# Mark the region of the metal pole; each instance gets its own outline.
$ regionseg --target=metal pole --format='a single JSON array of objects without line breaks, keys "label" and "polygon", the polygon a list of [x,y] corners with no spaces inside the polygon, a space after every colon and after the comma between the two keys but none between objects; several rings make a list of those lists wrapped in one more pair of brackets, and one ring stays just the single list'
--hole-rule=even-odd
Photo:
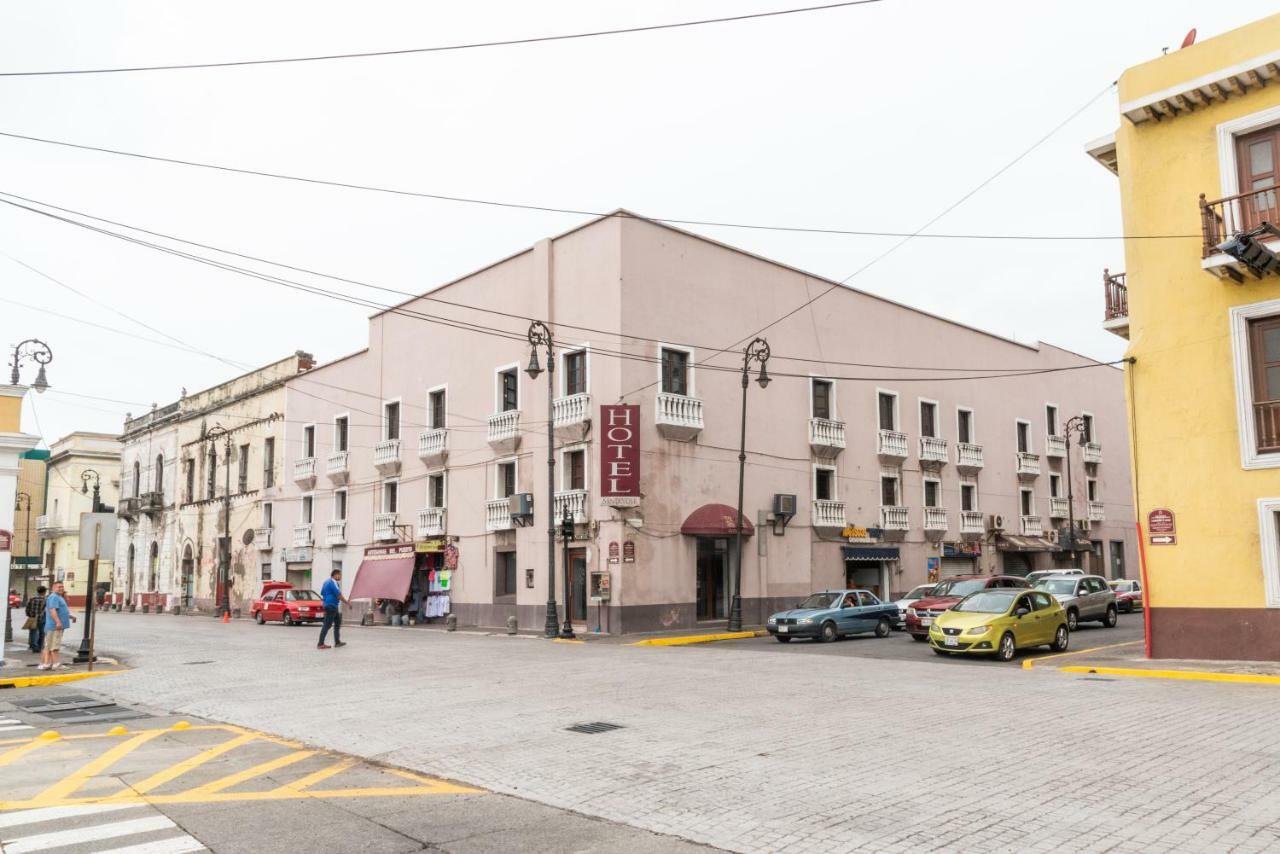
[{"label": "metal pole", "polygon": [[[87,658],[88,666],[88,670],[92,673],[95,656],[94,656],[95,627],[92,621],[86,625],[86,635],[88,643],[88,654]],[[94,555],[93,564],[95,567],[100,557],[101,533],[101,523],[95,523],[94,546]]]},{"label": "metal pole", "polygon": [[1075,555],[1075,543],[1076,531],[1074,517],[1073,482],[1071,467],[1071,459],[1070,420],[1064,430],[1066,442],[1065,472],[1068,490],[1068,522],[1069,526],[1068,537],[1068,545],[1074,561]]},{"label": "metal pole", "polygon": [[[73,662],[78,663],[92,662],[92,649],[91,636],[93,628],[95,599],[94,594],[98,561],[95,548],[95,558],[89,561],[84,617],[85,623],[81,643]],[[100,513],[100,480],[94,471],[95,483],[93,488],[92,513]]]},{"label": "metal pole", "polygon": [[226,471],[224,477],[224,516],[222,553],[220,557],[220,565],[223,587],[222,617],[224,621],[230,618],[230,593],[229,589],[230,573],[230,484],[231,462],[231,439],[229,430],[225,436],[225,451]]},{"label": "metal pole", "polygon": [[552,339],[549,329],[542,325],[542,330],[545,336],[548,375],[547,398],[547,459],[548,473],[546,518],[548,519],[547,535],[548,539],[547,548],[548,559],[547,576],[547,600],[544,633],[547,638],[555,638],[559,632],[557,606],[555,594],[555,534],[556,522],[554,509],[555,479],[554,434],[554,420],[553,415],[555,358]]},{"label": "metal pole", "polygon": [[570,611],[571,597],[571,571],[569,555],[571,542],[573,535],[573,521],[570,508],[566,505],[562,525],[563,551],[562,571],[565,605],[565,616],[559,636],[564,639],[571,639],[575,637],[572,624],[572,615]]},{"label": "metal pole", "polygon": [[749,352],[744,358],[741,380],[742,390],[740,436],[736,529],[735,536],[735,559],[732,575],[732,599],[727,628],[732,632],[741,631],[742,625],[741,598],[740,593],[743,529],[743,516],[745,465],[745,443],[747,408],[747,392],[749,381],[748,371],[750,358]]}]

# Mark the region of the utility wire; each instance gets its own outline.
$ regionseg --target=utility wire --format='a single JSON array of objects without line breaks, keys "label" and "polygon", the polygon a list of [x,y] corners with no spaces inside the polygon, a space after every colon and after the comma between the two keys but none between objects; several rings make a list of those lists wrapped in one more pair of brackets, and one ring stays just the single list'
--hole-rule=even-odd
[{"label": "utility wire", "polygon": [[82,69],[0,72],[0,77],[28,77],[142,72],[239,67],[395,56],[469,50],[485,48],[524,45],[686,28],[831,10],[877,3],[883,0],[850,0],[828,4],[677,22],[563,34],[391,50],[343,53],[292,57],[141,66],[107,67]]}]

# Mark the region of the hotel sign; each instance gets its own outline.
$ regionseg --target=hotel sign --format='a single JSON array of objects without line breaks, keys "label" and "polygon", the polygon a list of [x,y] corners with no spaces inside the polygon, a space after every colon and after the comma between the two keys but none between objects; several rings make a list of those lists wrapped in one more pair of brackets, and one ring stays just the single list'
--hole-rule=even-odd
[{"label": "hotel sign", "polygon": [[602,405],[600,409],[601,439],[601,478],[600,493],[602,501],[606,506],[623,507],[638,506],[641,498],[640,487],[639,405]]}]

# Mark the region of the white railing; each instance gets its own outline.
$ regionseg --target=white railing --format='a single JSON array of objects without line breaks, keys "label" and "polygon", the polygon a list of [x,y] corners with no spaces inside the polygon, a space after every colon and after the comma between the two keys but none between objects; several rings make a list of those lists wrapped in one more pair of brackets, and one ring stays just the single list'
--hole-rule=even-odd
[{"label": "white railing", "polygon": [[666,393],[659,393],[656,398],[656,409],[655,422],[660,431],[672,438],[687,439],[697,435],[704,427],[703,401],[682,395]]},{"label": "white railing", "polygon": [[514,525],[511,518],[508,498],[486,500],[486,530],[491,531],[508,530],[513,529]]},{"label": "white railing", "polygon": [[1059,458],[1064,457],[1066,453],[1066,437],[1057,435],[1046,435],[1046,457]]},{"label": "white railing", "polygon": [[272,528],[266,527],[254,529],[254,545],[259,550],[268,550],[272,549]]},{"label": "white railing", "polygon": [[935,437],[920,436],[920,462],[944,464],[948,461],[948,453],[947,440]]},{"label": "white railing", "polygon": [[1043,536],[1043,529],[1041,517],[1030,515],[1024,515],[1020,517],[1020,526],[1021,534],[1025,536]]},{"label": "white railing", "polygon": [[948,520],[945,508],[931,507],[924,507],[924,529],[927,531],[946,531],[948,528]]},{"label": "white railing", "polygon": [[1016,473],[1021,476],[1026,476],[1035,477],[1040,475],[1041,471],[1041,464],[1039,455],[1031,453],[1022,452],[1018,452],[1016,460]]},{"label": "white railing", "polygon": [[591,398],[589,394],[581,393],[558,398],[553,401],[553,422],[555,427],[560,427],[580,424],[590,420],[591,416]]},{"label": "white railing", "polygon": [[312,525],[309,523],[295,525],[293,535],[293,547],[303,547],[312,545]]},{"label": "white railing", "polygon": [[983,514],[979,511],[961,511],[960,518],[960,528],[961,534],[981,534],[985,533]]},{"label": "white railing", "polygon": [[334,520],[327,522],[326,527],[325,543],[329,546],[342,545],[346,545],[345,527],[346,523],[345,520]]},{"label": "white railing", "polygon": [[296,482],[301,482],[314,480],[316,476],[316,457],[305,457],[295,460],[293,477]]},{"label": "white railing", "polygon": [[1105,518],[1104,503],[1099,501],[1088,501],[1088,519],[1092,522],[1103,522]]},{"label": "white railing", "polygon": [[418,439],[418,456],[424,460],[442,459],[447,451],[448,430],[440,428],[426,430],[420,433]]},{"label": "white railing", "polygon": [[905,433],[882,429],[878,431],[878,454],[882,456],[906,458],[908,454],[908,438]]},{"label": "white railing", "polygon": [[909,514],[908,507],[882,506],[880,512],[881,526],[882,530],[904,531],[909,529]]},{"label": "white railing", "polygon": [[1068,500],[1064,497],[1051,497],[1049,500],[1049,514],[1050,518],[1062,519],[1068,517]]},{"label": "white railing", "polygon": [[394,541],[398,539],[398,535],[396,531],[396,526],[398,519],[398,514],[394,513],[379,513],[374,515],[373,537],[375,541]]},{"label": "white railing", "polygon": [[831,528],[842,528],[846,527],[845,502],[834,500],[814,500],[812,511],[812,527]]},{"label": "white railing", "polygon": [[442,507],[423,508],[418,511],[415,529],[415,537],[419,539],[443,536],[446,530],[446,509]]},{"label": "white railing", "polygon": [[587,490],[568,490],[554,493],[554,520],[558,525],[564,517],[567,509],[577,525],[587,522],[588,496]]},{"label": "white railing", "polygon": [[331,477],[337,476],[345,478],[349,470],[349,451],[337,451],[328,456],[326,466],[326,474]]},{"label": "white railing", "polygon": [[401,446],[400,439],[384,439],[375,446],[373,456],[374,465],[381,470],[388,467],[398,468],[400,464],[400,454]]},{"label": "white railing", "polygon": [[816,450],[822,451],[826,450],[838,452],[846,447],[845,422],[819,418],[809,418],[809,444]]},{"label": "white railing", "polygon": [[500,443],[509,442],[519,437],[520,410],[509,410],[489,416],[487,437],[488,443]]},{"label": "white railing", "polygon": [[62,527],[60,523],[60,519],[56,516],[52,514],[44,514],[36,517],[36,526],[37,530],[45,530]]},{"label": "white railing", "polygon": [[1083,458],[1085,463],[1097,464],[1102,462],[1102,448],[1100,444],[1095,442],[1089,442],[1084,445],[1083,450]]},{"label": "white railing", "polygon": [[970,470],[978,470],[983,468],[984,462],[983,446],[979,444],[967,443],[956,443],[956,464],[959,469]]}]

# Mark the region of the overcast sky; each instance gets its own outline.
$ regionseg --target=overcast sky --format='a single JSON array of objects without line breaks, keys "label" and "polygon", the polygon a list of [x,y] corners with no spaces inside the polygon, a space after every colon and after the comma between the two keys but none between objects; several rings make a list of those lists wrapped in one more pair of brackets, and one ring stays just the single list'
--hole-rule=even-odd
[{"label": "overcast sky", "polygon": [[[1209,3],[1188,0],[1029,2],[885,0],[873,5],[697,28],[461,52],[234,69],[0,79],[0,130],[180,158],[445,194],[587,210],[627,209],[659,217],[872,230],[914,231],[1114,81],[1124,68],[1176,47],[1193,25],[1203,39],[1274,12],[1274,0]],[[118,432],[125,410],[140,413],[238,373],[223,362],[17,306],[15,301],[160,340],[113,309],[231,361],[257,366],[303,348],[324,360],[364,346],[368,311],[198,265],[0,205],[0,344],[38,336],[53,346],[52,390],[27,407],[23,427],[51,440],[77,428]],[[194,240],[404,290],[422,292],[576,224],[585,218],[365,193],[194,169],[0,138],[0,190]],[[794,0],[651,0],[644,2],[295,3],[291,2],[8,2],[0,6],[0,70],[100,67],[392,49],[639,25],[805,5]],[[1124,342],[1102,330],[1101,270],[1124,267],[1121,242],[1007,242],[920,239],[853,279],[853,285],[1022,341],[1046,340],[1103,360],[1120,356]],[[1116,97],[1111,91],[1023,161],[934,226],[934,232],[1115,235],[1120,229],[1116,179],[1084,155],[1084,144],[1117,126]],[[892,244],[893,240],[702,227],[701,233],[828,277],[843,279]],[[18,260],[92,297],[96,303],[43,279]],[[726,344],[752,330],[712,329]]]}]

